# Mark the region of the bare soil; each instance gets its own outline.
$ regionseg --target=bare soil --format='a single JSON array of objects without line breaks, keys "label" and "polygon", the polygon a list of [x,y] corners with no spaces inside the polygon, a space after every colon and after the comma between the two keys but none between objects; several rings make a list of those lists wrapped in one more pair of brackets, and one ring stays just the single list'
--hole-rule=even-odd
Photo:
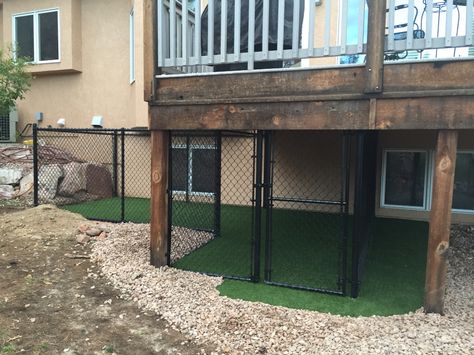
[{"label": "bare soil", "polygon": [[171,329],[168,323],[152,312],[144,312],[133,303],[121,299],[118,291],[113,289],[99,274],[98,267],[88,259],[76,258],[90,255],[91,242],[83,246],[76,241],[77,227],[86,222],[81,216],[60,210],[50,206],[41,206],[37,208],[20,211],[13,209],[0,209],[0,354],[14,353],[41,354],[101,354],[105,353],[128,354],[194,354],[211,352],[208,348],[196,345],[183,335]]}]

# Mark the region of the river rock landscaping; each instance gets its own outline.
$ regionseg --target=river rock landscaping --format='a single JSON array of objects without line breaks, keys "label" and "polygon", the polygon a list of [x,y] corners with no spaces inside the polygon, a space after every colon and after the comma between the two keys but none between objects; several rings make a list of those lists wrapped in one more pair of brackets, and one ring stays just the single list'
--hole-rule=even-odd
[{"label": "river rock landscaping", "polygon": [[201,344],[215,344],[220,353],[258,353],[281,354],[326,353],[366,353],[469,354],[474,353],[474,240],[472,227],[453,227],[445,316],[426,314],[420,309],[413,313],[384,317],[348,317],[274,306],[232,299],[220,296],[216,287],[222,283],[223,279],[165,267],[157,269],[149,265],[149,225],[122,224],[111,227],[109,237],[94,244],[92,258],[99,263],[102,272],[121,293],[124,298],[133,300],[146,310],[155,312],[166,320],[176,329],[188,335]]}]

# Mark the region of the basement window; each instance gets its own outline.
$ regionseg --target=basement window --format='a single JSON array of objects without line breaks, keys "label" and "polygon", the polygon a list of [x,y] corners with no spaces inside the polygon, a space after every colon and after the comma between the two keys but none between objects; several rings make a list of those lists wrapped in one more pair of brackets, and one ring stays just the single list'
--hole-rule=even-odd
[{"label": "basement window", "polygon": [[215,155],[216,151],[214,146],[193,146],[180,145],[178,146],[173,146],[172,151],[173,160],[172,165],[172,171],[173,191],[176,192],[198,195],[212,195],[215,191]]},{"label": "basement window", "polygon": [[384,151],[382,176],[381,195],[381,203],[382,207],[391,207],[408,209],[425,210],[427,207],[429,181],[428,176],[428,164],[429,160],[427,151],[402,151],[388,150]]},{"label": "basement window", "polygon": [[29,58],[32,63],[45,63],[58,62],[60,59],[59,9],[51,10],[38,11],[13,15],[13,36],[12,40],[14,44],[17,56],[25,57]]},{"label": "basement window", "polygon": [[474,212],[474,151],[461,151],[457,153],[454,183],[453,202],[453,210],[460,212]]}]

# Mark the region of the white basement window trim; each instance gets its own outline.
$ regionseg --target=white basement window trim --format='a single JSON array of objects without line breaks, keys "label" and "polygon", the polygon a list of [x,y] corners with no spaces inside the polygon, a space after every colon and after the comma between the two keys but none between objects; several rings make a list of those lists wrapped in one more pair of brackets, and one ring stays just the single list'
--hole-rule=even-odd
[{"label": "white basement window trim", "polygon": [[60,62],[60,22],[59,9],[47,9],[49,10],[34,11],[26,13],[14,14],[12,17],[12,40],[15,50],[15,55],[29,58],[32,63],[37,64],[55,63]]},{"label": "white basement window trim", "polygon": [[135,60],[135,19],[134,8],[132,8],[129,19],[130,29],[130,84],[133,84],[135,81],[135,65],[136,67]]},{"label": "white basement window trim", "polygon": [[212,196],[215,192],[215,159],[216,149],[214,145],[192,145],[181,144],[177,145],[173,145],[172,150],[173,161],[172,168],[172,178],[173,184],[172,188],[175,193],[202,196]]}]

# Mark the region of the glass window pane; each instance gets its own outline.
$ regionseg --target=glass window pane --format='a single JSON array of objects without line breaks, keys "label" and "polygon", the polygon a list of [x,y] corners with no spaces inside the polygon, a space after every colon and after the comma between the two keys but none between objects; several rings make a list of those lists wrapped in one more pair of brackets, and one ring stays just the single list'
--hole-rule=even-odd
[{"label": "glass window pane", "polygon": [[474,210],[474,153],[458,153],[457,158],[456,165],[454,186],[453,203],[453,208],[465,210]]},{"label": "glass window pane", "polygon": [[185,148],[172,148],[172,187],[174,191],[186,191],[187,189],[188,168],[188,164],[187,151]]},{"label": "glass window pane", "polygon": [[40,61],[55,60],[59,60],[59,51],[58,28],[58,12],[52,12],[39,14],[39,37],[40,57]]},{"label": "glass window pane", "polygon": [[34,58],[34,46],[33,15],[15,17],[16,47],[18,52],[17,55],[23,57],[28,57],[32,61]]},{"label": "glass window pane", "polygon": [[192,156],[192,192],[200,192],[213,193],[215,189],[215,149],[193,149]]},{"label": "glass window pane", "polygon": [[418,152],[387,152],[386,157],[385,202],[388,205],[423,207],[424,203],[425,177],[425,172],[427,160],[426,153]]}]

